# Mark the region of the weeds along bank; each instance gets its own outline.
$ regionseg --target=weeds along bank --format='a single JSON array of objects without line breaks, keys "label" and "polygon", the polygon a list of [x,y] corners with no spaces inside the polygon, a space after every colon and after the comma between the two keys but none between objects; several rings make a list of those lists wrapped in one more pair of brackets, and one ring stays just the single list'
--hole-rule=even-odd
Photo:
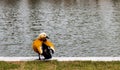
[{"label": "weeds along bank", "polygon": [[81,69],[86,70],[90,69],[88,70],[99,70],[97,69],[102,70],[106,69],[113,70],[119,70],[120,68],[120,62],[116,61],[118,62],[112,62],[114,61],[108,62],[99,62],[85,61],[73,61],[75,62],[71,61],[64,62],[52,61],[31,61],[27,62],[0,62],[1,66],[0,64],[0,69],[3,70],[12,70],[10,69],[14,70],[18,69],[16,70],[22,70],[20,69],[25,70],[27,69],[30,70],[28,69],[33,70],[39,70],[37,69],[46,70],[65,70],[69,69],[72,70],[76,70]]}]

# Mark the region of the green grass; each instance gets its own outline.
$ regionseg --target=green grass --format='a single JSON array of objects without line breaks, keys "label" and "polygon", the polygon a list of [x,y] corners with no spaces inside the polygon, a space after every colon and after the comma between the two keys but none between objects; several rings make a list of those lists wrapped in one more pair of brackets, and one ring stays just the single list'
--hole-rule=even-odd
[{"label": "green grass", "polygon": [[11,63],[1,61],[0,64],[0,70],[6,70],[15,69],[19,67],[20,67],[20,65]]},{"label": "green grass", "polygon": [[62,62],[54,61],[40,61],[36,60],[36,61],[19,62],[5,62],[1,61],[0,64],[0,70],[120,70],[120,61],[103,62],[99,62],[98,60],[98,62],[88,61],[66,61]]}]

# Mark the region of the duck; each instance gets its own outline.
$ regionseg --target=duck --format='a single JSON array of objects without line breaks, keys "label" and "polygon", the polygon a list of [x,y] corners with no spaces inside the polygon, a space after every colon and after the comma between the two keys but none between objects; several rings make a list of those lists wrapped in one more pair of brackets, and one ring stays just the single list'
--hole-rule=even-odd
[{"label": "duck", "polygon": [[[44,33],[40,33],[37,38],[33,41],[32,46],[32,47],[35,53],[36,52],[38,54],[39,60],[41,60],[41,56],[42,54],[45,58],[46,59],[52,58],[51,53],[50,55],[50,50],[53,54],[55,51],[55,47],[53,43],[49,40],[49,38],[46,33],[42,32]],[[49,55],[48,56],[48,54],[49,54]]]}]

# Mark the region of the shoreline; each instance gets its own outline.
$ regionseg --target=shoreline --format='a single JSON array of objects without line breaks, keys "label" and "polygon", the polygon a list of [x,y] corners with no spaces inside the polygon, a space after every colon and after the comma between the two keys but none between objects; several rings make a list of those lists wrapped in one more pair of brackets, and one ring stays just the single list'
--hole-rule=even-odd
[{"label": "shoreline", "polygon": [[[51,60],[64,61],[120,61],[120,57],[53,57],[52,59],[48,59]],[[0,61],[33,61],[38,59],[38,57],[0,57]]]}]

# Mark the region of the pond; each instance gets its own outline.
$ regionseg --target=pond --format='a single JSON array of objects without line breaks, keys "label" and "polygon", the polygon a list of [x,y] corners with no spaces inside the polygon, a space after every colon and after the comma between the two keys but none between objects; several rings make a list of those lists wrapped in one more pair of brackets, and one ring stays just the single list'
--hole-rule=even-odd
[{"label": "pond", "polygon": [[120,56],[120,0],[1,0],[0,3],[0,52],[0,56],[34,56],[38,55],[33,51],[31,44],[32,46],[32,41],[37,37],[39,33],[44,32],[46,32],[50,38],[50,40],[54,43],[56,47],[56,51],[54,55],[52,56],[61,57],[85,57],[108,56]]}]

